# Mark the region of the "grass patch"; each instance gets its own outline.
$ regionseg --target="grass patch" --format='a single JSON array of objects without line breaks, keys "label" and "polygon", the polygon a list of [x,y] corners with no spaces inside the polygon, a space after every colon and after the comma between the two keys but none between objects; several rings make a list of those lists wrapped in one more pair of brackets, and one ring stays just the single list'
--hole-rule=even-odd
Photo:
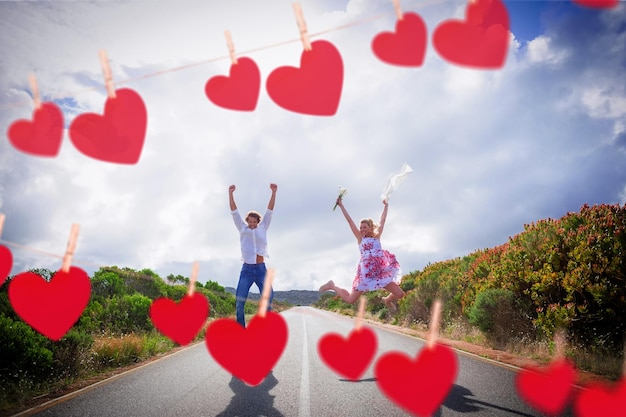
[{"label": "grass patch", "polygon": [[165,337],[159,334],[154,333],[150,333],[145,335],[139,335],[133,334],[118,336],[106,336],[95,338],[91,354],[93,362],[97,370],[104,370],[112,368],[125,366],[136,363],[161,353],[167,352],[175,347],[175,344]]}]

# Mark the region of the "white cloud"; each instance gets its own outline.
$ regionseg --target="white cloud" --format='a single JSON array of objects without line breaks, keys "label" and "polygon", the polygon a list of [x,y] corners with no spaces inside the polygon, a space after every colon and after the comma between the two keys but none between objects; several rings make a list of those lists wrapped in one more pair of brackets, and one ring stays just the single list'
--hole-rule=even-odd
[{"label": "white cloud", "polygon": [[623,91],[616,91],[608,86],[603,88],[597,85],[586,88],[582,91],[581,101],[588,110],[590,115],[597,118],[617,119],[626,116],[626,97]]},{"label": "white cloud", "polygon": [[569,52],[565,50],[560,50],[553,48],[552,43],[550,38],[545,36],[540,36],[528,42],[527,47],[527,58],[530,63],[551,65],[556,66],[560,65],[568,56]]}]

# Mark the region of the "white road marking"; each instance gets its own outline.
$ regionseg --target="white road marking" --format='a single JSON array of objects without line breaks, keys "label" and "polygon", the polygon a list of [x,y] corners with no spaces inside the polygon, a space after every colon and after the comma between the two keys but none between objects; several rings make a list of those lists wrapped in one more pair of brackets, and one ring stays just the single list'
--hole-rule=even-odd
[{"label": "white road marking", "polygon": [[303,330],[302,369],[300,389],[299,417],[310,417],[310,396],[309,373],[309,367],[308,344],[305,320],[305,316],[302,315]]}]

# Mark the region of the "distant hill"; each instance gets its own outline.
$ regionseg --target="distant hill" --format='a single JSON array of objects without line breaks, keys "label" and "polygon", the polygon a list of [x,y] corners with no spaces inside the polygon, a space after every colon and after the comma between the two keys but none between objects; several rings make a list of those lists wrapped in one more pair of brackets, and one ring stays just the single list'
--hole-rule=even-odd
[{"label": "distant hill", "polygon": [[[313,290],[291,290],[287,291],[274,291],[274,300],[289,303],[295,305],[311,305],[317,302],[320,297],[320,292]],[[257,300],[260,298],[260,294],[251,290],[248,297],[251,300]],[[235,295],[236,289],[232,287],[225,287],[225,291]],[[255,286],[252,287],[256,290]]]}]

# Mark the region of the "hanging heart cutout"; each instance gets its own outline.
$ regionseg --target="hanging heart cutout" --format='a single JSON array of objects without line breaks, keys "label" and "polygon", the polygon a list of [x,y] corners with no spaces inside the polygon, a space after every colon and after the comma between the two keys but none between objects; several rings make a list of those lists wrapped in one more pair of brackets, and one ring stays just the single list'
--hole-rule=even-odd
[{"label": "hanging heart cutout", "polygon": [[397,21],[396,25],[395,32],[384,32],[377,35],[372,42],[372,50],[377,57],[384,62],[391,64],[403,66],[422,66],[426,52],[427,40],[427,31],[426,26],[423,20],[418,14],[412,13],[405,13],[402,19]]},{"label": "hanging heart cutout", "polygon": [[63,130],[63,114],[56,104],[49,102],[43,102],[39,109],[34,109],[32,121],[26,120],[18,120],[10,125],[7,134],[10,143],[17,149],[23,152],[37,156],[46,156],[53,157],[57,155],[61,146]]},{"label": "hanging heart cutout", "polygon": [[521,398],[532,407],[546,415],[553,416],[560,415],[567,405],[576,377],[576,371],[573,365],[568,361],[564,359],[552,362],[546,369],[540,369],[534,368],[521,371],[517,376],[516,381],[516,388]]},{"label": "hanging heart cutout", "polygon": [[123,164],[134,164],[138,162],[144,144],[147,122],[147,110],[141,97],[131,89],[120,89],[115,91],[116,98],[109,97],[106,101],[103,115],[88,113],[77,116],[70,126],[70,139],[79,151],[86,155],[99,160]]},{"label": "hanging heart cutout", "polygon": [[432,348],[427,347],[421,350],[414,360],[403,353],[395,352],[386,353],[378,360],[375,366],[376,382],[380,389],[388,398],[399,406],[412,413],[424,417],[431,416],[443,402],[455,381],[458,369],[458,364],[456,356],[450,348],[436,343]]},{"label": "hanging heart cutout", "polygon": [[149,315],[155,327],[163,334],[181,346],[189,344],[196,336],[206,321],[208,316],[210,307],[206,297],[198,292],[191,295],[186,294],[179,303],[168,298],[162,297],[154,300],[149,309]]},{"label": "hanging heart cutout", "polygon": [[286,346],[288,334],[287,324],[282,316],[269,310],[264,317],[256,315],[245,328],[232,319],[217,319],[209,325],[206,332],[205,341],[208,350],[215,360],[226,370],[236,377],[253,386],[260,384],[278,361]]},{"label": "hanging heart cutout", "polygon": [[91,292],[91,286],[89,277],[86,272],[77,267],[70,267],[69,271],[65,272],[61,270],[57,271],[49,282],[40,276],[32,272],[25,272],[17,275],[10,281],[8,289],[8,296],[15,313],[34,329],[54,341],[61,339],[80,317],[83,311],[88,304]]},{"label": "hanging heart cutout", "polygon": [[451,20],[441,23],[435,30],[433,36],[433,43],[435,48],[442,57],[453,63],[476,68],[495,69],[502,67],[505,61],[509,42],[509,19],[506,7],[501,0],[471,0],[466,7],[466,21]]},{"label": "hanging heart cutout", "polygon": [[260,72],[255,62],[251,58],[242,57],[237,59],[237,63],[231,65],[228,77],[219,75],[213,77],[208,80],[205,86],[205,92],[209,100],[218,106],[233,110],[248,111],[253,111],[256,107],[260,91]]},{"label": "hanging heart cutout", "polygon": [[375,333],[370,329],[366,327],[361,327],[360,329],[352,331],[346,339],[339,334],[331,333],[323,336],[318,343],[318,353],[325,364],[331,369],[340,375],[353,381],[359,379],[371,362],[375,354],[377,347],[377,341]]},{"label": "hanging heart cutout", "polygon": [[310,43],[312,50],[303,50],[301,57],[300,67],[280,67],[271,72],[266,82],[267,91],[270,97],[277,105],[294,112],[312,115],[329,116],[334,115],[337,111],[341,95],[343,79],[343,63],[339,51],[329,42],[321,40]]},{"label": "hanging heart cutout", "polygon": [[13,260],[12,253],[7,247],[0,245],[0,286],[2,286],[8,277],[11,271],[13,264]]},{"label": "hanging heart cutout", "polygon": [[612,416],[614,417],[626,415],[626,380],[623,378],[612,386],[596,383],[585,388],[577,397],[574,408],[577,417],[605,417]]}]

